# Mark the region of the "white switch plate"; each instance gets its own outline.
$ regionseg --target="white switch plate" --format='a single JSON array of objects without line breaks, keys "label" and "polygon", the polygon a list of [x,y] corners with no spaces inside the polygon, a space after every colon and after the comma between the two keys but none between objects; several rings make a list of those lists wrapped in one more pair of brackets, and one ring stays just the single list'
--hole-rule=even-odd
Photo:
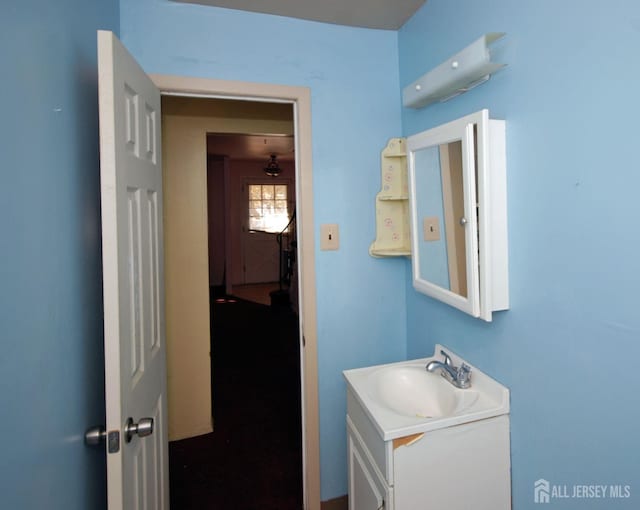
[{"label": "white switch plate", "polygon": [[320,250],[339,250],[339,229],[338,224],[322,224],[320,227],[320,233],[321,237],[320,244]]},{"label": "white switch plate", "polygon": [[424,241],[436,241],[440,240],[440,231],[438,217],[425,217],[423,220],[423,233]]}]

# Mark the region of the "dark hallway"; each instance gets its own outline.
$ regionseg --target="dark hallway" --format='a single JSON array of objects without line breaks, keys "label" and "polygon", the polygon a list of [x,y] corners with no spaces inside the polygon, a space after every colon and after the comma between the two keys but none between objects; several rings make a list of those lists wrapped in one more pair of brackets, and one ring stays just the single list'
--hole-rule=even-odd
[{"label": "dark hallway", "polygon": [[265,306],[229,296],[211,296],[212,332],[212,389],[214,424],[214,433],[170,443],[170,485],[172,510],[258,510],[302,510],[301,418],[298,316],[287,308]]}]

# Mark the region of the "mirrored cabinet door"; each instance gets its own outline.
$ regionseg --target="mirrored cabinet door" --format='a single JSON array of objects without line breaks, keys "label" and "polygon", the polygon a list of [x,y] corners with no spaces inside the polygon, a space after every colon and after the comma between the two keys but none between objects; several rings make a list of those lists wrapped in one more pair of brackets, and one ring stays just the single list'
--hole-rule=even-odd
[{"label": "mirrored cabinet door", "polygon": [[492,311],[508,308],[508,293],[506,273],[506,189],[504,159],[504,121],[489,120],[487,110],[477,113],[407,138],[409,174],[413,282],[415,289],[472,315],[490,321]]},{"label": "mirrored cabinet door", "polygon": [[479,313],[479,290],[477,286],[478,259],[477,244],[476,188],[474,148],[475,144],[472,124],[458,129],[442,129],[421,134],[408,141],[410,153],[410,188],[412,192],[411,212],[413,228],[413,278],[415,288],[430,295],[437,293],[440,299],[476,317]]}]

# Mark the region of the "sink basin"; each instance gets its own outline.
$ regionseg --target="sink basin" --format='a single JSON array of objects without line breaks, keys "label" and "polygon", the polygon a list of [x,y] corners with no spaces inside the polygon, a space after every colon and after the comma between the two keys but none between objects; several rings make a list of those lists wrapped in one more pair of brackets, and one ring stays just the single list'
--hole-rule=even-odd
[{"label": "sink basin", "polygon": [[386,367],[369,374],[370,381],[367,387],[370,397],[379,404],[399,414],[406,416],[424,418],[436,418],[455,415],[474,404],[478,397],[478,393],[470,389],[461,390],[456,388],[438,374],[427,372],[424,366],[401,365]]},{"label": "sink basin", "polygon": [[[444,346],[437,343],[433,357],[347,370],[344,374],[347,384],[347,404],[352,413],[364,413],[384,441],[489,418],[509,413],[509,390],[460,357]],[[430,361],[437,360],[442,361],[440,353],[443,348],[448,352],[455,366],[465,363],[472,368],[471,389],[458,389],[438,373],[427,372],[425,367]]]}]

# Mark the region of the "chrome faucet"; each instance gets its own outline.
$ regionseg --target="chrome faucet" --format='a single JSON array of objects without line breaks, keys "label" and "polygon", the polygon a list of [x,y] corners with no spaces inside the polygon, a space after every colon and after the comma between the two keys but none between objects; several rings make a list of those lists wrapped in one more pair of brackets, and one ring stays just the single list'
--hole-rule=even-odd
[{"label": "chrome faucet", "polygon": [[430,362],[426,365],[426,370],[429,372],[436,372],[436,370],[440,370],[441,375],[457,388],[466,389],[471,386],[471,368],[463,362],[459,368],[454,366],[450,357],[443,349],[440,352],[444,358],[444,362],[436,361],[435,360]]}]

